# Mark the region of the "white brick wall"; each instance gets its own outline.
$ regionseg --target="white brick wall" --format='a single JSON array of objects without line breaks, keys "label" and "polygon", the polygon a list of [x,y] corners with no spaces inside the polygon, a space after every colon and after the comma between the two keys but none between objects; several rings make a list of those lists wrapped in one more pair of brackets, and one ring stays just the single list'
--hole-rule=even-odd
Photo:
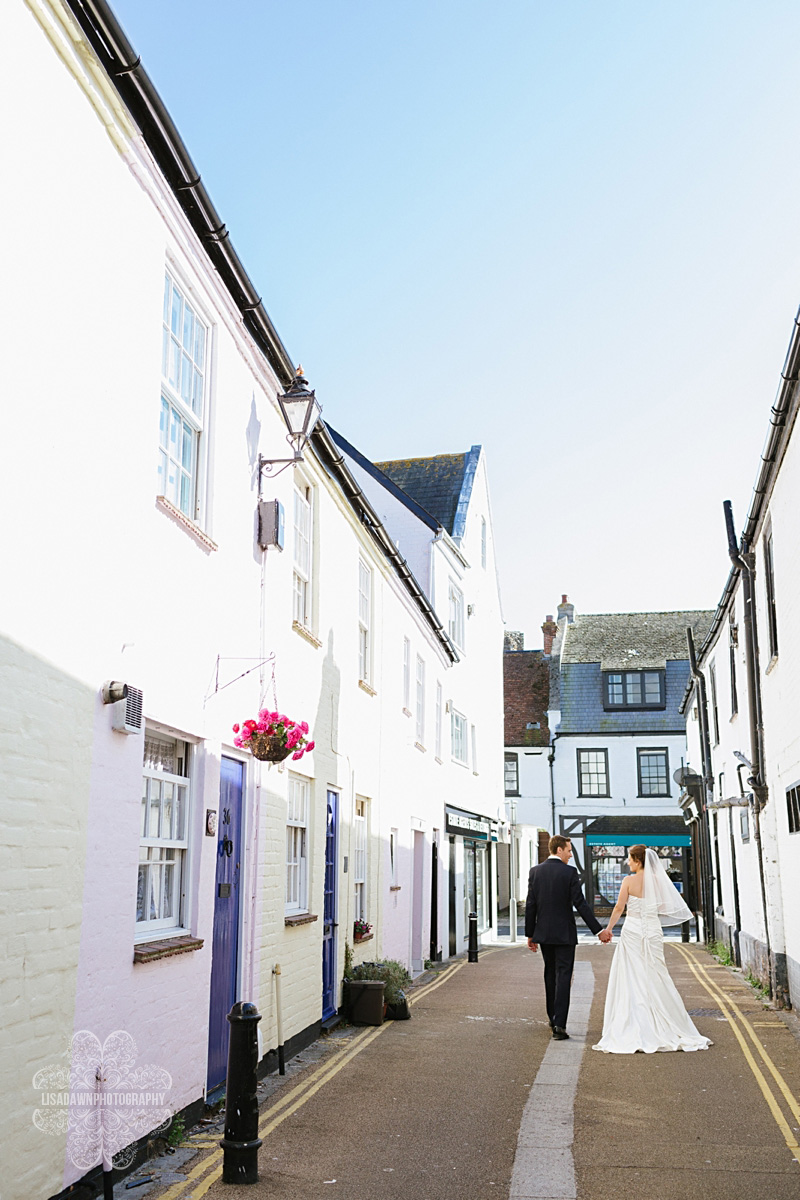
[{"label": "white brick wall", "polygon": [[65,1139],[38,1132],[31,1121],[39,1099],[31,1084],[36,1071],[64,1062],[72,1030],[83,901],[83,874],[87,829],[87,809],[94,696],[85,686],[5,638],[0,637],[0,789],[3,799],[2,836],[0,840],[0,878],[3,882],[2,977],[0,984],[0,1052],[6,1083],[0,1094],[0,1117],[5,1147],[13,1153],[14,1171],[5,1173],[1,1190],[5,1200],[27,1200],[34,1195],[52,1195],[62,1187]]}]

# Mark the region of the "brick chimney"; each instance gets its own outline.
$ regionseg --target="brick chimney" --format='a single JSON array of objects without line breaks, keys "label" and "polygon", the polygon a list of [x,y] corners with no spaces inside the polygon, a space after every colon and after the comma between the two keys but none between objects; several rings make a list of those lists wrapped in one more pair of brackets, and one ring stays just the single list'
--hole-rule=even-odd
[{"label": "brick chimney", "polygon": [[568,624],[574,622],[574,605],[568,602],[568,598],[566,594],[562,594],[562,601],[558,607],[558,622],[565,618]]},{"label": "brick chimney", "polygon": [[504,635],[504,652],[518,652],[524,650],[524,633],[520,631],[506,631]]},{"label": "brick chimney", "polygon": [[541,627],[543,636],[543,653],[547,656],[551,655],[553,641],[558,632],[558,627],[553,618],[552,614],[548,614],[545,621]]}]

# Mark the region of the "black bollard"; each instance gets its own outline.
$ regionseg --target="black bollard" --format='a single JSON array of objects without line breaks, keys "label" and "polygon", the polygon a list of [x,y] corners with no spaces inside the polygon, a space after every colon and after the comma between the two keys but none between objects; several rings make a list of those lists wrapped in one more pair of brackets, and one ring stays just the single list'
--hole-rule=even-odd
[{"label": "black bollard", "polygon": [[257,1154],[262,1142],[258,1135],[257,1069],[258,1061],[257,1025],[261,1018],[254,1004],[246,1002],[236,1002],[227,1017],[231,1027],[230,1032],[226,1086],[226,1111],[224,1136],[220,1143],[223,1149],[223,1182],[234,1184],[254,1184],[258,1182]]},{"label": "black bollard", "polygon": [[468,918],[469,925],[468,938],[468,963],[478,963],[478,920],[476,912],[471,912]]}]

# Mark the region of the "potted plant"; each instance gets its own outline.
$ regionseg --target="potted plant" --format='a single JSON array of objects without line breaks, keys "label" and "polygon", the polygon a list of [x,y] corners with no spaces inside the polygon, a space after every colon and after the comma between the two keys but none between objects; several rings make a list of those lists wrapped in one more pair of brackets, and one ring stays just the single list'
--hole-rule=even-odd
[{"label": "potted plant", "polygon": [[383,993],[384,1015],[392,1019],[409,1019],[410,1011],[404,988],[411,984],[411,977],[405,966],[397,960],[388,960],[384,962],[362,963],[351,969],[351,987],[354,982],[383,983]]},{"label": "potted plant", "polygon": [[353,929],[354,942],[360,942],[365,940],[371,936],[372,925],[363,919],[358,919],[354,921],[354,931]]},{"label": "potted plant", "polygon": [[263,761],[274,762],[283,762],[291,753],[293,761],[301,758],[303,754],[314,749],[315,743],[308,738],[309,727],[306,721],[295,722],[283,714],[263,709],[259,711],[257,720],[249,719],[233,725],[234,745],[240,748],[249,748],[255,757]]}]

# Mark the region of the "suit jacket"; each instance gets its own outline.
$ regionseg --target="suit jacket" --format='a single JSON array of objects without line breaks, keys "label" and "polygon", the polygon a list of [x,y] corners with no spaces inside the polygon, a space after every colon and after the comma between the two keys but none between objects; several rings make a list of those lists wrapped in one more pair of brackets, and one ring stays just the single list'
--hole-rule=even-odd
[{"label": "suit jacket", "polygon": [[583,894],[578,870],[557,858],[549,858],[530,870],[525,916],[525,935],[540,944],[577,944],[578,938],[574,910],[578,912],[593,933],[598,934],[603,928],[592,912]]}]

